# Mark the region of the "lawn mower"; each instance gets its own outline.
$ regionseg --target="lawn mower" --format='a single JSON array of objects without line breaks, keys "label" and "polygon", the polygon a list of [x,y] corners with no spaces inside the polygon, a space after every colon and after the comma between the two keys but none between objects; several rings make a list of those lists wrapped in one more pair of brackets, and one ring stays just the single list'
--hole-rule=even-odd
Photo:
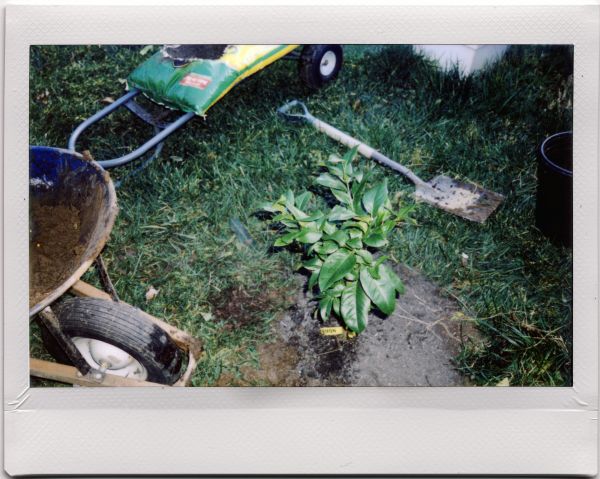
[{"label": "lawn mower", "polygon": [[[157,148],[155,156],[159,153],[163,140],[196,116],[205,116],[207,111],[241,81],[276,61],[283,58],[299,60],[299,76],[310,89],[318,89],[336,78],[344,60],[341,45],[305,45],[300,49],[300,45],[285,45],[168,45],[163,47],[132,72],[127,81],[129,91],[125,94],[81,123],[72,133],[68,142],[68,150],[75,151],[78,137],[89,127],[123,106],[155,129],[155,135],[139,147],[127,154],[118,158],[98,160],[98,164],[106,169],[121,166],[139,158],[153,148]],[[141,93],[156,104],[164,106],[168,110],[154,114],[134,100]],[[164,115],[174,109],[184,113],[170,123],[163,122]]]}]

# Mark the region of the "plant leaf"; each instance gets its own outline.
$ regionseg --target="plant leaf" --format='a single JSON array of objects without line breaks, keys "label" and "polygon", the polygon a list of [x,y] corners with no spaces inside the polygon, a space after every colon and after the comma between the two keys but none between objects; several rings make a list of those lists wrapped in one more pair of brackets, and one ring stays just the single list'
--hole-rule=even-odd
[{"label": "plant leaf", "polygon": [[371,277],[375,279],[375,280],[379,280],[380,279],[380,275],[378,271],[379,271],[377,266],[371,266],[367,268]]},{"label": "plant leaf", "polygon": [[387,234],[391,231],[393,230],[396,225],[396,220],[388,220],[390,221],[385,221],[381,227],[383,234]]},{"label": "plant leaf", "polygon": [[373,260],[372,254],[368,251],[364,249],[363,250],[359,250],[355,253],[363,258],[366,264],[371,264]]},{"label": "plant leaf", "polygon": [[313,255],[316,250],[322,245],[322,242],[317,242],[315,243],[314,243],[307,248],[306,253],[307,256]]},{"label": "plant leaf", "polygon": [[373,263],[372,267],[375,268],[379,268],[379,266],[385,262],[388,258],[388,256],[382,255]]},{"label": "plant leaf", "polygon": [[385,277],[381,277],[381,265],[378,271],[380,275],[380,279],[375,279],[370,273],[368,268],[363,268],[360,273],[360,284],[366,293],[373,302],[384,314],[389,315],[394,311],[396,302],[396,291],[394,285]]},{"label": "plant leaf", "polygon": [[298,227],[298,223],[296,222],[297,221],[292,219],[290,220],[283,219],[279,221],[287,227],[291,229],[297,229]]},{"label": "plant leaf", "polygon": [[284,212],[285,210],[284,206],[281,205],[277,203],[265,202],[264,202],[259,205],[259,209],[265,211],[273,213],[277,213]]},{"label": "plant leaf", "polygon": [[274,246],[277,247],[286,246],[292,243],[301,232],[302,231],[292,231],[288,233],[287,233],[276,239],[275,243],[274,241]]},{"label": "plant leaf", "polygon": [[355,281],[358,279],[355,273],[351,272],[348,272],[344,277],[345,280],[350,281]]},{"label": "plant leaf", "polygon": [[295,239],[301,243],[310,244],[315,243],[320,240],[322,236],[322,232],[315,229],[304,228],[300,231],[298,235]]},{"label": "plant leaf", "polygon": [[363,248],[363,244],[360,238],[354,238],[347,241],[346,246],[347,246],[354,249],[361,249]]},{"label": "plant leaf", "polygon": [[332,193],[340,203],[347,205],[352,205],[352,199],[348,192],[334,189],[331,190]]},{"label": "plant leaf", "polygon": [[302,263],[303,267],[311,271],[314,271],[319,270],[322,265],[322,261],[317,257],[312,257]]},{"label": "plant leaf", "polygon": [[399,209],[397,213],[396,214],[396,221],[398,222],[406,220],[409,216],[410,213],[415,209],[415,205],[408,205]]},{"label": "plant leaf", "polygon": [[344,290],[346,286],[344,281],[340,281],[328,291],[328,294],[332,296],[333,297],[340,297]]},{"label": "plant leaf", "polygon": [[349,233],[348,234],[350,239],[362,239],[363,235],[363,233],[360,229],[356,228],[349,228],[345,230]]},{"label": "plant leaf", "polygon": [[354,266],[356,262],[355,256],[349,252],[344,250],[338,250],[327,257],[322,266],[319,278],[319,287],[322,293],[324,292],[333,284],[344,277]]},{"label": "plant leaf", "polygon": [[360,146],[356,145],[345,153],[343,157],[344,165],[350,165],[352,161],[355,157],[357,153],[359,147]]},{"label": "plant leaf", "polygon": [[330,235],[334,234],[337,230],[337,226],[326,221],[325,221],[322,226],[322,229],[325,234]]},{"label": "plant leaf", "polygon": [[312,197],[312,193],[308,191],[305,191],[296,197],[295,205],[301,210],[304,210],[308,204],[308,203]]},{"label": "plant leaf", "polygon": [[274,222],[278,221],[287,220],[294,220],[294,217],[290,214],[286,212],[281,212],[283,213],[278,214],[272,218]]},{"label": "plant leaf", "polygon": [[333,310],[337,316],[341,316],[340,311],[340,306],[341,300],[339,297],[335,297],[333,301]]},{"label": "plant leaf", "polygon": [[367,185],[366,178],[365,180],[353,183],[351,190],[352,191],[353,201],[354,210],[360,215],[366,214],[362,206],[362,200],[365,189]]},{"label": "plant leaf", "polygon": [[290,204],[291,205],[293,206],[295,202],[294,194],[292,190],[288,189],[284,194],[284,202],[287,208]]},{"label": "plant leaf", "polygon": [[294,217],[295,219],[300,220],[306,221],[306,220],[309,216],[305,213],[299,209],[297,208],[292,204],[287,204],[286,202],[286,207]]},{"label": "plant leaf", "polygon": [[405,290],[404,284],[399,277],[390,267],[386,265],[382,265],[379,271],[382,279],[386,280],[393,285],[396,290],[399,294],[404,294]]},{"label": "plant leaf", "polygon": [[373,247],[380,247],[384,246],[387,242],[387,241],[383,235],[379,233],[373,233],[363,239],[363,242],[367,245]]},{"label": "plant leaf", "polygon": [[327,165],[327,170],[328,168],[329,173],[333,175],[345,183],[348,180],[345,176],[341,166],[337,165],[329,164],[331,165]]},{"label": "plant leaf", "polygon": [[347,327],[356,333],[362,332],[366,327],[368,320],[368,314],[370,307],[370,301],[369,299],[357,281],[352,281],[347,286],[342,294],[340,310],[342,318]]},{"label": "plant leaf", "polygon": [[322,218],[324,215],[321,211],[317,211],[310,214],[310,215],[306,217],[301,220],[301,223],[307,222],[311,222],[316,221]]},{"label": "plant leaf", "polygon": [[358,149],[358,145],[347,151],[343,158],[343,170],[346,177],[351,177],[353,172],[352,164],[352,160],[353,160],[356,154]]},{"label": "plant leaf", "polygon": [[355,216],[354,212],[346,208],[339,205],[336,205],[331,211],[328,216],[329,221],[344,221],[351,218]]},{"label": "plant leaf", "polygon": [[317,271],[313,271],[309,279],[308,284],[308,290],[311,291],[317,283],[318,278],[320,271],[321,270],[315,270]]},{"label": "plant leaf", "polygon": [[333,234],[329,235],[328,235],[326,239],[335,241],[338,245],[343,246],[341,247],[345,246],[346,242],[349,238],[349,233],[348,235],[347,231],[341,230],[336,230]]},{"label": "plant leaf", "polygon": [[319,309],[321,317],[324,321],[328,320],[330,315],[331,310],[333,305],[333,298],[329,297],[324,297],[326,298],[321,299],[319,303]]},{"label": "plant leaf", "polygon": [[363,205],[366,210],[373,215],[376,215],[381,207],[384,205],[388,197],[387,179],[383,179],[385,180],[374,187],[370,189],[365,192],[362,199]]},{"label": "plant leaf", "polygon": [[353,170],[352,164],[350,163],[344,163],[343,170],[345,177],[348,180],[352,178]]},{"label": "plant leaf", "polygon": [[377,225],[381,225],[385,222],[390,219],[391,215],[390,211],[384,208],[383,208],[378,211],[378,212],[376,216],[376,223]]},{"label": "plant leaf", "polygon": [[366,233],[369,227],[365,222],[361,221],[348,221],[341,226],[344,228],[356,228],[360,229],[363,233]]},{"label": "plant leaf", "polygon": [[339,246],[333,241],[326,240],[318,247],[314,249],[318,252],[318,253],[328,255],[334,252],[339,249]]},{"label": "plant leaf", "polygon": [[335,178],[327,173],[323,173],[316,178],[315,182],[320,185],[330,188],[334,190],[345,190],[345,186],[340,180]]},{"label": "plant leaf", "polygon": [[312,221],[307,221],[301,220],[303,221],[298,221],[298,226],[299,224],[300,229],[307,229],[313,231],[317,231],[318,229],[316,222]]}]

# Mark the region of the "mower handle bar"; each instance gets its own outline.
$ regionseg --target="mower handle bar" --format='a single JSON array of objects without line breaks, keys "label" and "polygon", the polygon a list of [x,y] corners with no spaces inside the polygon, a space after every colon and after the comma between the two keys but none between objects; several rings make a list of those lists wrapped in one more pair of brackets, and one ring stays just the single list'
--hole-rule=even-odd
[{"label": "mower handle bar", "polygon": [[[140,157],[153,148],[160,144],[167,137],[196,115],[192,112],[187,112],[163,128],[159,128],[160,131],[154,136],[139,147],[126,155],[113,159],[96,161],[99,165],[106,169],[120,166]],[[123,105],[125,105],[141,92],[137,89],[131,89],[130,91],[113,102],[84,121],[74,130],[69,139],[67,148],[71,151],[76,151],[76,142],[81,133],[88,128],[113,112]]]}]

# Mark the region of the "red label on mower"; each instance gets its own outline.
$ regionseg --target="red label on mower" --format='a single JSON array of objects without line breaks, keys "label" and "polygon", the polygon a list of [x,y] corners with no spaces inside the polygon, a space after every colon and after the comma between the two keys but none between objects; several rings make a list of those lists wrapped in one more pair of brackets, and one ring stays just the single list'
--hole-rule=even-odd
[{"label": "red label on mower", "polygon": [[183,77],[179,84],[195,88],[202,90],[208,86],[212,80],[210,77],[205,76],[192,72]]}]

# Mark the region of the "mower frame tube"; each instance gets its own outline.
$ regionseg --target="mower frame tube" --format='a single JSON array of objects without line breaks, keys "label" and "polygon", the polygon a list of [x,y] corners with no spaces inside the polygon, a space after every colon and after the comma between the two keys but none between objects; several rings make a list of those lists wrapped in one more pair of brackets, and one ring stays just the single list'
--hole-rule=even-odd
[{"label": "mower frame tube", "polygon": [[[117,158],[106,160],[95,160],[99,165],[106,169],[121,166],[140,157],[154,147],[158,145],[171,134],[186,123],[196,115],[192,112],[184,114],[168,125],[149,140],[133,151],[123,156]],[[96,123],[130,101],[141,92],[137,88],[132,90],[90,117],[83,122],[74,130],[69,139],[67,148],[71,151],[76,151],[76,143],[78,138],[82,132],[92,125]]]}]

